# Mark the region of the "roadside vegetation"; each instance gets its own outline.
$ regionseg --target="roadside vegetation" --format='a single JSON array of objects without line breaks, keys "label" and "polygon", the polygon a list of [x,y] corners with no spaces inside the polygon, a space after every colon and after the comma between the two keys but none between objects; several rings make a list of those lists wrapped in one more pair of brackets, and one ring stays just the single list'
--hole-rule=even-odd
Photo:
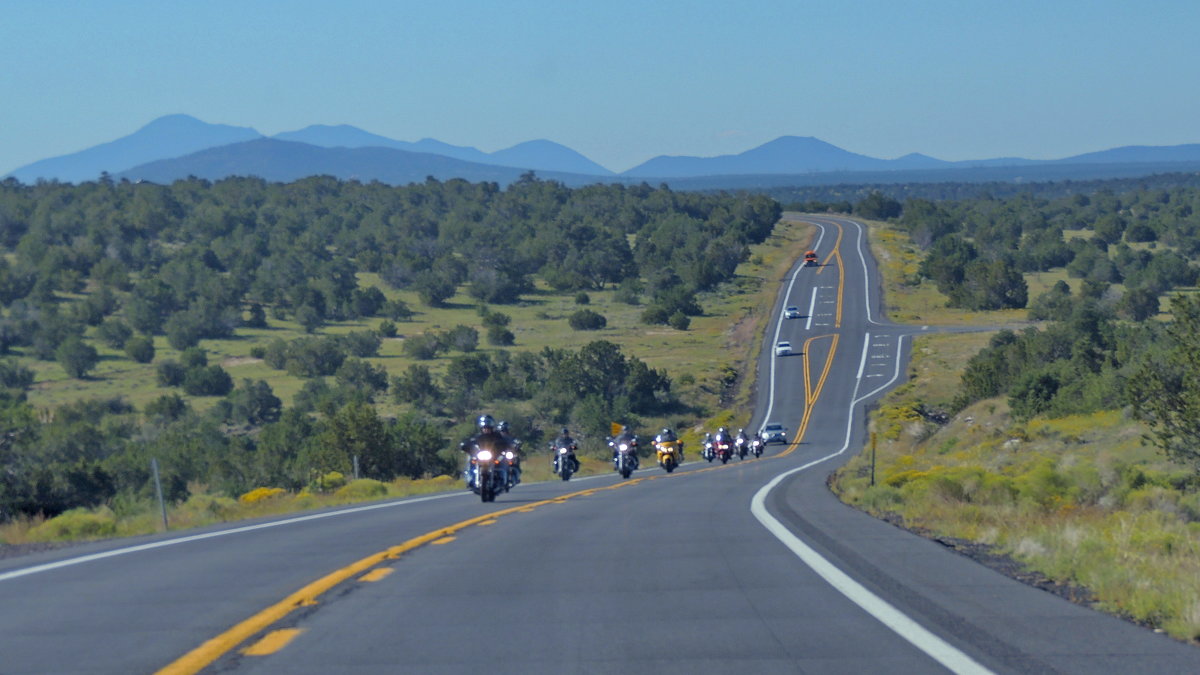
[{"label": "roadside vegetation", "polygon": [[744,371],[778,280],[808,241],[809,227],[779,222],[779,206],[763,196],[682,194],[646,186],[569,189],[528,176],[506,190],[452,180],[398,188],[316,178],[285,185],[246,179],[180,181],[170,186],[107,182],[24,186],[12,180],[0,184],[0,302],[0,380],[4,390],[0,453],[0,544],[130,534],[160,528],[149,460],[158,459],[172,528],[366,499],[460,488],[458,443],[482,410],[508,421],[526,446],[526,481],[549,475],[541,448],[565,424],[584,442],[584,473],[608,469],[597,457],[612,421],[645,431],[669,424],[693,442],[707,419],[736,423],[728,408],[749,398]]},{"label": "roadside vegetation", "polygon": [[[887,307],[894,320],[920,324],[1008,326],[1001,331],[923,336],[915,342],[908,382],[890,393],[872,413],[870,424],[876,452],[873,478],[870,447],[835,475],[831,485],[846,502],[969,552],[981,545],[1056,584],[1065,595],[1187,641],[1200,642],[1200,454],[1200,396],[1200,298],[1196,294],[1200,193],[1194,188],[1137,189],[1119,193],[1104,191],[1045,199],[1026,196],[941,203],[910,200],[887,222],[872,223],[872,236],[885,278]],[[988,309],[985,292],[962,292],[960,271],[979,260],[1019,270],[1028,296],[1025,308]],[[994,275],[996,285],[1018,286],[1005,275]]]}]

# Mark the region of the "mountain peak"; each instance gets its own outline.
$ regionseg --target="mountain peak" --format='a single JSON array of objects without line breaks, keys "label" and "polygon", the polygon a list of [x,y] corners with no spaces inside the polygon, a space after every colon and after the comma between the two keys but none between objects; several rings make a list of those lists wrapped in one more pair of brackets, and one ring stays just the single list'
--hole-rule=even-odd
[{"label": "mountain peak", "polygon": [[172,114],[155,119],[130,135],[74,153],[39,161],[14,170],[11,175],[24,182],[31,183],[41,177],[73,182],[94,180],[103,172],[115,174],[147,162],[166,157],[181,156],[209,148],[261,137],[253,128],[207,123],[185,114]]}]

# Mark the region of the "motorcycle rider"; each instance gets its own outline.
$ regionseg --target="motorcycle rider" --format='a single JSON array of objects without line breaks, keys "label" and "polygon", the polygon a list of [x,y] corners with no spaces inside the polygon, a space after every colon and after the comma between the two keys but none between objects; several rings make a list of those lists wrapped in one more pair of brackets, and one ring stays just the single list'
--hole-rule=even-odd
[{"label": "motorcycle rider", "polygon": [[735,448],[741,458],[744,458],[749,449],[749,438],[745,433],[743,428],[739,428],[735,441]]},{"label": "motorcycle rider", "polygon": [[568,427],[563,427],[559,435],[550,445],[551,452],[553,453],[552,460],[552,465],[557,474],[558,469],[557,466],[558,458],[557,449],[562,447],[569,448],[566,456],[572,463],[572,473],[577,473],[580,468],[580,463],[576,456],[576,451],[578,448],[576,441],[570,435]]},{"label": "motorcycle rider", "polygon": [[702,446],[704,457],[711,457],[708,453],[712,452],[714,440],[712,434],[706,431],[702,439]]},{"label": "motorcycle rider", "polygon": [[633,470],[639,469],[639,458],[637,452],[638,444],[637,435],[627,430],[623,430],[618,436],[609,438],[608,443],[612,450],[612,457],[614,468],[617,465],[618,459],[619,446],[623,443],[629,444],[633,451],[631,454],[633,462]]},{"label": "motorcycle rider", "polygon": [[510,431],[509,424],[505,421],[501,420],[497,426],[497,431],[504,436],[507,440],[513,456],[509,463],[509,481],[512,487],[520,482],[521,469],[520,466],[521,458],[520,454],[521,446],[521,441],[513,436]]},{"label": "motorcycle rider", "polygon": [[[495,452],[501,453],[510,447],[507,437],[499,432],[495,420],[491,415],[483,414],[477,418],[478,433],[460,443],[460,450],[470,454],[477,445],[491,446]],[[470,488],[474,477],[472,472],[473,466],[468,458],[468,468],[465,472],[467,487]],[[503,462],[497,466],[504,467]],[[504,477],[507,482],[507,476]]]},{"label": "motorcycle rider", "polygon": [[728,444],[730,447],[730,452],[733,453],[733,441],[726,427],[722,426],[718,430],[715,436],[713,437],[714,449],[717,444]]},{"label": "motorcycle rider", "polygon": [[[663,428],[661,432],[656,436],[654,441],[656,445],[669,442],[678,441],[676,434],[669,428]],[[681,464],[683,460],[683,443],[679,441],[676,445],[676,451],[678,454],[678,460]]]}]

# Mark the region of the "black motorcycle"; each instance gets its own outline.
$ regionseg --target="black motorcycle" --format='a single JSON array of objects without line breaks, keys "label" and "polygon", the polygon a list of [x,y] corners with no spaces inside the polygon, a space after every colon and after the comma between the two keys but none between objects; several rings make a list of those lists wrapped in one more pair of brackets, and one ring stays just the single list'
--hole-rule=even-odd
[{"label": "black motorcycle", "polygon": [[638,467],[638,458],[637,454],[638,444],[636,437],[628,436],[621,436],[609,441],[609,445],[613,448],[616,453],[614,460],[614,468],[624,478],[628,478]]},{"label": "black motorcycle", "polygon": [[480,496],[483,503],[492,502],[498,493],[507,490],[505,471],[502,464],[505,460],[502,450],[486,445],[475,444],[470,450],[470,465],[468,470],[471,490]]},{"label": "black motorcycle", "polygon": [[558,446],[553,448],[554,454],[554,470],[556,474],[560,476],[563,481],[568,481],[575,470],[575,462],[573,450],[568,446]]}]

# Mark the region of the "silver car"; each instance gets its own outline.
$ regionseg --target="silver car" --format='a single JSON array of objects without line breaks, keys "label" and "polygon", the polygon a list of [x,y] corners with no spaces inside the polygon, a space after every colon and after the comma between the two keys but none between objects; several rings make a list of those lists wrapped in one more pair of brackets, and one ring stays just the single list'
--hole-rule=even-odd
[{"label": "silver car", "polygon": [[788,443],[787,434],[787,429],[781,424],[776,422],[772,422],[765,425],[762,429],[762,434],[765,443],[769,443],[776,442],[786,444]]}]

